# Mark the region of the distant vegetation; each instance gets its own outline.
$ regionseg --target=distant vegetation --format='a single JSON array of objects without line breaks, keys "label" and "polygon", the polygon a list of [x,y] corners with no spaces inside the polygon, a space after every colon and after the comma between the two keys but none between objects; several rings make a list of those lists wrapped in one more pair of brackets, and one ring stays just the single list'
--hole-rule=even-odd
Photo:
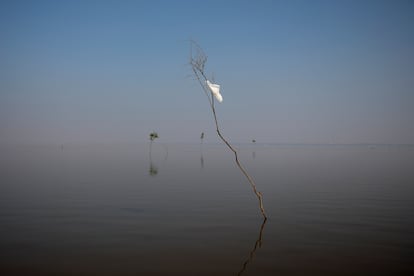
[{"label": "distant vegetation", "polygon": [[151,142],[155,140],[156,138],[160,138],[159,137],[157,132],[151,132],[149,136],[149,138],[151,141]]}]

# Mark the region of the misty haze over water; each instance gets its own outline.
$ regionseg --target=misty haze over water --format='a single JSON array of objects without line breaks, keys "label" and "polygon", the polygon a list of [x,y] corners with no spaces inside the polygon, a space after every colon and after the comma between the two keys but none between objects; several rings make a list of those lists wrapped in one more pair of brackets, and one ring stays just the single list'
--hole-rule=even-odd
[{"label": "misty haze over water", "polygon": [[264,203],[269,219],[263,226],[256,198],[249,185],[235,165],[232,154],[222,145],[202,144],[165,144],[154,142],[149,153],[149,144],[111,145],[55,145],[2,147],[0,157],[0,274],[5,275],[277,275],[409,275],[414,271],[410,256],[414,255],[414,185],[414,147],[407,145],[293,145],[243,144],[237,145],[242,163],[253,177],[264,196]]}]

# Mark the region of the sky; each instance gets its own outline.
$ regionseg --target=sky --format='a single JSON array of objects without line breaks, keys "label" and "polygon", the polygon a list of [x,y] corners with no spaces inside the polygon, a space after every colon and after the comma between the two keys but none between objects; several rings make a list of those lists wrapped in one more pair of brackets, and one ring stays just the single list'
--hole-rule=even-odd
[{"label": "sky", "polygon": [[145,142],[151,130],[159,133],[159,142],[199,142],[201,132],[205,133],[205,142],[219,143],[207,100],[188,65],[191,39],[197,41],[208,55],[206,73],[221,85],[224,101],[215,106],[223,135],[233,142],[250,142],[253,138],[258,142],[291,143],[414,143],[414,2],[408,1],[158,1],[4,1],[0,2],[0,143]]}]

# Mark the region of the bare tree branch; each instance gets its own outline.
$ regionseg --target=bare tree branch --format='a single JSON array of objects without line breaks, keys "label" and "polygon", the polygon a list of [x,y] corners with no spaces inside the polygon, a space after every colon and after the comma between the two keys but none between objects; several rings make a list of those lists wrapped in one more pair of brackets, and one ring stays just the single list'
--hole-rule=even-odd
[{"label": "bare tree branch", "polygon": [[262,193],[258,191],[255,183],[251,176],[247,172],[240,162],[238,156],[237,152],[231,144],[225,139],[221,133],[218,122],[215,108],[214,103],[214,98],[212,93],[206,85],[207,79],[204,71],[205,65],[207,61],[207,57],[202,49],[196,42],[191,40],[190,59],[190,64],[195,75],[203,90],[207,97],[213,114],[214,120],[216,127],[216,131],[219,137],[234,154],[236,164],[247,179],[259,201],[259,207],[263,216],[266,221],[267,217],[264,209],[263,202],[263,198]]}]

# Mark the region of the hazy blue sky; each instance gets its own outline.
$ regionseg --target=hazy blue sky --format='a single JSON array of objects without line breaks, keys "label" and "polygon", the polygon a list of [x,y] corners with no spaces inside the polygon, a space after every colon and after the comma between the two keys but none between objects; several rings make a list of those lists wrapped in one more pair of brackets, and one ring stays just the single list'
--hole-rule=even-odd
[{"label": "hazy blue sky", "polygon": [[234,141],[247,142],[254,138],[259,142],[330,143],[414,143],[414,1],[382,1],[369,1],[0,1],[0,142],[77,142],[146,141],[151,130],[159,131],[160,142],[198,141],[202,130],[206,133],[206,142],[218,142],[207,101],[198,84],[189,75],[188,59],[190,38],[197,40],[209,56],[207,70],[222,87],[223,103],[217,106],[224,135]]}]

